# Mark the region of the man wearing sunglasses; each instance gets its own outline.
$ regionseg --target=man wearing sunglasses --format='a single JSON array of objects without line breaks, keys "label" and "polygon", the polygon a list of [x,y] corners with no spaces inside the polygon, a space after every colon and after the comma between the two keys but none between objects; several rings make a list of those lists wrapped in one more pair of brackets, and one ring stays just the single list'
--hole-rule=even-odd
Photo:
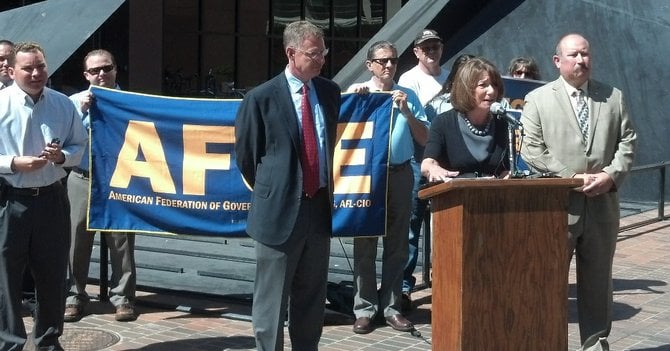
[{"label": "man wearing sunglasses", "polygon": [[[89,185],[89,162],[88,147],[86,147],[81,163],[70,172],[67,183],[68,196],[71,206],[70,216],[71,220],[71,242],[69,268],[69,291],[65,307],[64,318],[66,322],[75,322],[82,318],[84,305],[90,301],[85,289],[89,271],[89,263],[95,234],[86,230],[86,216]],[[115,320],[120,321],[129,321],[137,319],[134,307],[134,302],[136,290],[136,270],[134,256],[135,236],[130,233],[101,233],[101,239],[105,240],[109,249],[112,268],[112,274],[110,290],[110,301],[116,308]],[[84,60],[84,76],[91,86],[99,86],[109,88],[119,89],[116,80],[116,65],[113,55],[105,50],[93,50],[87,54]],[[91,92],[87,89],[70,97],[81,117],[86,128],[90,128],[90,121],[88,111],[94,98]]]},{"label": "man wearing sunglasses", "polygon": [[378,238],[354,238],[354,312],[357,318],[352,329],[356,334],[365,334],[374,331],[373,322],[378,315],[382,315],[386,324],[399,331],[411,331],[415,326],[401,314],[401,291],[404,265],[407,260],[408,246],[409,215],[411,208],[411,195],[413,184],[413,174],[410,161],[414,153],[414,144],[425,145],[428,134],[428,123],[423,107],[413,90],[397,85],[394,80],[398,61],[396,48],[388,40],[373,43],[367,54],[366,67],[372,74],[372,78],[366,82],[352,85],[347,91],[363,94],[373,91],[384,91],[392,93],[393,105],[387,200],[387,231],[383,239],[382,281],[381,290],[377,291],[376,270],[375,266]]},{"label": "man wearing sunglasses", "polygon": [[[399,85],[412,89],[418,96],[423,107],[440,92],[444,83],[447,79],[449,72],[441,68],[440,64],[443,48],[443,41],[435,30],[425,29],[415,38],[413,51],[418,60],[417,65],[400,76]],[[403,286],[403,307],[405,311],[412,309],[411,294],[417,280],[413,275],[417,264],[419,249],[418,244],[422,225],[426,212],[428,201],[418,198],[418,189],[426,180],[421,176],[420,166],[423,156],[423,147],[416,144],[412,166],[415,184],[413,191],[412,206],[408,243],[408,259],[404,269]],[[429,121],[432,116],[428,115]]]}]

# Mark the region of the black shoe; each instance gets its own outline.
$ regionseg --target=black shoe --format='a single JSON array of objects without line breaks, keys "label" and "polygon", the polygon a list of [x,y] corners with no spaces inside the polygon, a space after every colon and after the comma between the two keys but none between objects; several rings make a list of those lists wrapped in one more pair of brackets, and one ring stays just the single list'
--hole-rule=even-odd
[{"label": "black shoe", "polygon": [[81,305],[77,304],[67,304],[65,308],[64,315],[64,322],[75,322],[80,320],[83,316],[83,310]]}]

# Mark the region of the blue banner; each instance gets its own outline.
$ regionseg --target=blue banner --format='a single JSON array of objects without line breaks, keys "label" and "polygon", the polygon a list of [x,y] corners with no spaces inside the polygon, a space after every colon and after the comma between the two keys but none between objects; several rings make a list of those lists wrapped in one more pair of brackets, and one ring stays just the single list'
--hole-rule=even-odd
[{"label": "blue banner", "polygon": [[[545,82],[541,81],[507,77],[503,77],[504,90],[505,94],[505,98],[509,101],[510,107],[507,112],[518,120],[521,118],[522,111],[525,100],[525,95],[531,91],[545,84]],[[519,129],[516,132],[516,143],[515,147],[517,151],[517,155],[514,160],[517,171],[524,173],[529,174],[530,170],[526,163],[518,154],[521,148],[521,144],[523,141],[523,136],[521,135]]]},{"label": "blue banner", "polygon": [[371,93],[366,95],[350,94],[343,94],[334,160],[334,177],[335,181],[334,196],[335,211],[333,221],[333,229],[336,236],[376,236],[385,234],[386,212],[387,176],[390,141],[389,135],[392,110],[392,101],[389,93]]},{"label": "blue banner", "polygon": [[505,98],[507,98],[510,104],[510,108],[520,110],[523,108],[525,95],[529,92],[545,84],[545,82],[541,81],[508,77],[502,77],[504,86]]},{"label": "blue banner", "polygon": [[[90,111],[91,119],[91,185],[88,229],[105,231],[124,231],[245,237],[246,218],[250,205],[250,192],[243,181],[234,159],[234,120],[241,100],[190,99],[163,97],[92,87],[96,99]],[[385,208],[391,100],[389,94],[371,94],[364,96],[344,94],[334,162],[335,198],[334,236],[375,236],[385,234]]]}]

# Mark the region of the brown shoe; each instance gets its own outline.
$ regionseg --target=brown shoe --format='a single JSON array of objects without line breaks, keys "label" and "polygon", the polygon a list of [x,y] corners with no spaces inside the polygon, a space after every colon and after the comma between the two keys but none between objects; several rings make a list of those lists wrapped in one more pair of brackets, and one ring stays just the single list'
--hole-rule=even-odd
[{"label": "brown shoe", "polygon": [[66,304],[66,305],[64,313],[64,322],[74,322],[79,321],[82,317],[83,313],[82,308],[82,306],[78,304]]},{"label": "brown shoe", "polygon": [[412,323],[400,314],[390,316],[386,317],[386,324],[390,326],[396,330],[406,332],[411,331],[415,328]]},{"label": "brown shoe", "polygon": [[367,334],[373,331],[372,322],[370,318],[368,317],[359,317],[361,318],[357,318],[353,326],[353,332],[357,334]]},{"label": "brown shoe", "polygon": [[137,319],[137,317],[134,308],[131,304],[123,304],[116,307],[115,320],[118,321],[132,321]]}]

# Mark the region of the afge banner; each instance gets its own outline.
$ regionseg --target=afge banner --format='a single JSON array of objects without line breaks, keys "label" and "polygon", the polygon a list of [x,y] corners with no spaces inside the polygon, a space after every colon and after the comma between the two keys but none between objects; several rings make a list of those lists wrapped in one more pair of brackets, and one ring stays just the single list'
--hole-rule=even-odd
[{"label": "afge banner", "polygon": [[[226,100],[170,98],[91,87],[96,98],[90,112],[91,118],[90,152],[91,158],[91,184],[88,226],[90,230],[148,232],[239,237],[245,235],[246,218],[250,205],[250,190],[245,186],[234,159],[234,121],[240,100]],[[389,94],[371,94],[364,96],[344,94],[335,158],[335,218],[333,226],[335,236],[375,236],[385,234],[385,207],[391,102]]]},{"label": "afge banner", "polygon": [[546,82],[533,80],[516,78],[507,77],[503,77],[503,81],[505,93],[505,96],[509,101],[511,109],[520,110],[523,108],[525,95],[532,90],[541,86]]},{"label": "afge banner", "polygon": [[387,93],[372,93],[367,95],[347,94],[343,95],[337,134],[337,141],[334,158],[334,200],[335,210],[333,220],[333,228],[335,236],[372,236],[385,234],[388,154],[390,140],[392,101]]}]

